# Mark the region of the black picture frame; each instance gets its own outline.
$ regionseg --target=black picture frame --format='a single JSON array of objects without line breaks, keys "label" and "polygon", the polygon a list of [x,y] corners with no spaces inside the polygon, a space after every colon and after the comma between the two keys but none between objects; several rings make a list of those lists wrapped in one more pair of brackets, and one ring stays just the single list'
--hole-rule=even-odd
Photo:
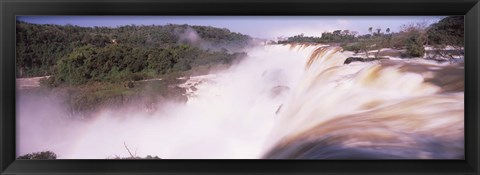
[{"label": "black picture frame", "polygon": [[[480,56],[479,48],[480,34],[480,4],[478,0],[294,0],[232,0],[228,1],[216,0],[197,1],[193,0],[87,0],[0,0],[1,25],[0,92],[0,174],[159,174],[310,174],[443,174],[478,174],[480,170],[479,122],[478,118],[480,66],[478,60]],[[466,153],[465,160],[331,160],[15,160],[15,15],[249,15],[359,15],[465,15],[465,119],[465,147]]]}]

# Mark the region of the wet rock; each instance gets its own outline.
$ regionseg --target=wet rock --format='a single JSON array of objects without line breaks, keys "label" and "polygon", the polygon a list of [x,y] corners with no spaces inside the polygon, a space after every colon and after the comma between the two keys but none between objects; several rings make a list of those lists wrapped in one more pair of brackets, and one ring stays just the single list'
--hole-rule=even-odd
[{"label": "wet rock", "polygon": [[273,98],[274,98],[284,93],[285,92],[289,91],[291,89],[287,86],[283,86],[279,85],[280,86],[276,86],[271,89],[270,93],[270,97]]},{"label": "wet rock", "polygon": [[354,62],[368,62],[384,59],[389,59],[385,57],[372,58],[368,58],[356,57],[350,57],[346,59],[344,63],[344,64],[348,64]]}]

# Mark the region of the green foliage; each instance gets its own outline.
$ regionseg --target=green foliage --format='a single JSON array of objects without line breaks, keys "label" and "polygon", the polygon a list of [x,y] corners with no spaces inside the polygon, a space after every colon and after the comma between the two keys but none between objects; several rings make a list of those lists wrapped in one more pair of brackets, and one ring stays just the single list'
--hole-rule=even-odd
[{"label": "green foliage", "polygon": [[363,38],[365,39],[360,39],[358,43],[357,42],[357,46],[359,50],[359,51],[364,52],[367,58],[369,57],[369,51],[373,50],[375,45],[374,40],[370,38]]},{"label": "green foliage", "polygon": [[88,79],[92,77],[91,74],[94,74],[94,72],[89,71],[90,66],[89,65],[98,55],[92,45],[88,45],[75,50],[65,58],[58,61],[57,66],[58,70],[54,77],[61,82],[65,82],[71,84],[81,84],[85,83]]},{"label": "green foliage", "polygon": [[54,152],[48,151],[44,151],[42,152],[38,152],[26,154],[18,157],[17,159],[48,159],[56,159],[57,157],[57,156]]},{"label": "green foliage", "polygon": [[[245,55],[241,52],[235,52],[246,47],[252,41],[249,36],[231,32],[227,29],[222,29],[205,26],[173,25],[157,26],[137,26],[131,25],[114,28],[100,27],[88,28],[68,25],[64,26],[54,25],[38,25],[17,21],[17,77],[52,75],[47,79],[40,80],[41,86],[53,88],[51,90],[64,96],[64,103],[68,105],[72,114],[88,115],[92,112],[103,107],[126,104],[134,100],[149,100],[148,104],[162,98],[184,101],[184,89],[172,86],[172,84],[182,83],[177,78],[185,75],[190,71],[206,67],[214,67],[220,65],[229,65]],[[189,36],[187,32],[191,32],[199,38],[198,42],[184,41]],[[160,77],[163,81],[155,81]],[[154,81],[139,81],[151,79]]]},{"label": "green foliage", "polygon": [[[17,45],[16,50],[17,77],[45,76],[53,74],[58,66],[59,60],[69,57],[68,63],[73,63],[75,59],[77,65],[71,65],[73,67],[63,67],[65,72],[72,72],[74,75],[62,78],[81,80],[80,76],[85,76],[100,77],[96,74],[104,74],[106,73],[102,66],[96,66],[99,70],[88,75],[84,71],[89,69],[79,70],[72,70],[77,66],[82,63],[81,60],[87,61],[89,59],[96,64],[101,64],[105,67],[110,69],[118,61],[123,62],[128,65],[127,69],[131,72],[138,72],[143,70],[149,65],[145,64],[149,54],[153,54],[150,49],[171,49],[183,44],[188,44],[189,47],[200,47],[202,51],[207,52],[213,48],[226,48],[229,52],[233,52],[243,49],[253,40],[247,35],[231,32],[227,29],[222,29],[206,26],[175,25],[171,24],[163,26],[149,25],[151,26],[141,26],[129,25],[115,28],[101,27],[95,27],[91,28],[68,25],[64,26],[47,24],[41,25],[17,21],[16,30]],[[188,28],[196,33],[201,39],[200,43],[184,43],[180,41]],[[182,70],[189,69],[187,65],[177,65],[177,70]],[[87,55],[91,57],[83,57],[72,52],[87,54],[92,51],[97,51]],[[108,52],[97,52],[99,49],[107,47]],[[103,60],[101,59],[105,58],[111,59],[105,55],[111,56],[115,61]],[[119,70],[123,70],[122,65],[118,65]],[[157,69],[161,71],[166,70],[162,68]],[[166,64],[170,68],[174,66]],[[101,60],[92,59],[97,57]],[[167,59],[165,62],[172,61]]]},{"label": "green foliage", "polygon": [[355,40],[355,38],[356,32],[352,32],[348,30],[336,30],[332,32],[324,32],[321,37],[312,37],[305,36],[302,34],[287,38],[286,40],[278,41],[278,44],[295,43],[335,43],[350,42]]},{"label": "green foliage", "polygon": [[321,41],[319,37],[311,37],[305,36],[302,34],[299,35],[296,35],[288,38],[285,40],[278,41],[278,44],[297,43],[320,43]]},{"label": "green foliage", "polygon": [[435,45],[442,45],[459,46],[463,47],[464,45],[464,17],[462,16],[450,16],[443,19],[438,22],[431,25],[430,26],[427,32],[430,44]]},{"label": "green foliage", "polygon": [[356,53],[359,53],[361,51],[362,47],[360,43],[353,43],[351,44],[346,44],[342,45],[343,50],[348,51],[352,51]]},{"label": "green foliage", "polygon": [[407,52],[408,55],[415,57],[423,57],[425,53],[425,49],[423,45],[424,41],[420,34],[419,33],[415,33],[411,35],[406,44]]},{"label": "green foliage", "polygon": [[121,44],[116,44],[103,47],[97,47],[89,45],[78,48],[65,57],[60,59],[56,66],[56,70],[53,74],[53,80],[49,80],[49,84],[56,86],[63,84],[75,85],[84,84],[88,82],[105,82],[116,83],[128,81],[137,81],[154,77],[158,75],[175,72],[187,71],[197,66],[212,64],[230,64],[238,58],[245,55],[239,53],[229,54],[226,50],[219,52],[209,51],[205,51],[198,48],[183,44],[162,49],[150,48],[133,48],[129,46]]},{"label": "green foliage", "polygon": [[413,23],[402,25],[400,32],[395,33],[391,32],[390,28],[386,28],[383,33],[381,28],[368,27],[369,34],[356,36],[354,32],[336,30],[332,32],[324,32],[321,37],[308,37],[301,35],[294,36],[278,42],[279,44],[292,43],[342,43],[341,46],[344,50],[356,52],[365,52],[368,58],[369,53],[366,51],[377,50],[374,57],[378,57],[379,49],[386,48],[407,49],[407,55],[413,57],[421,57],[426,53],[423,45],[428,44],[441,48],[448,45],[457,49],[457,54],[463,54],[462,49],[464,45],[464,16],[449,16],[429,26],[429,28],[423,23]]},{"label": "green foliage", "polygon": [[211,44],[210,48],[223,48],[232,51],[237,51],[244,48],[250,43],[252,38],[246,35],[240,34],[241,33],[232,32],[225,28],[221,28],[223,29],[207,26],[192,26],[192,27],[199,35],[204,41],[209,43]]},{"label": "green foliage", "polygon": [[74,48],[84,46],[89,44],[101,46],[105,45],[110,42],[106,34],[95,33],[89,28],[85,28],[69,25],[65,26],[51,25],[48,24],[44,25],[31,24],[17,21],[16,30],[16,41],[17,45],[16,50],[17,77],[42,76],[50,74],[53,70],[53,65],[56,65],[57,60],[74,50]]}]

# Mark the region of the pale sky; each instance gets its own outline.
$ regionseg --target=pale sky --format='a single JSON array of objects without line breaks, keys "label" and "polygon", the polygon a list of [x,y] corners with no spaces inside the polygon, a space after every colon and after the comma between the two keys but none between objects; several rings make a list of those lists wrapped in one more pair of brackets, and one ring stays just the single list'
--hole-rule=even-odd
[{"label": "pale sky", "polygon": [[320,36],[324,32],[330,32],[334,30],[345,30],[356,31],[360,34],[367,34],[369,27],[385,29],[389,27],[393,33],[399,31],[402,24],[421,22],[426,22],[430,24],[438,21],[445,16],[18,16],[17,20],[40,24],[55,24],[64,25],[69,24],[87,27],[99,26],[112,27],[127,25],[149,25],[182,24],[212,26],[222,28],[227,28],[234,32],[246,34],[256,38],[271,39],[278,37],[287,37],[297,35],[302,33],[306,36]]}]

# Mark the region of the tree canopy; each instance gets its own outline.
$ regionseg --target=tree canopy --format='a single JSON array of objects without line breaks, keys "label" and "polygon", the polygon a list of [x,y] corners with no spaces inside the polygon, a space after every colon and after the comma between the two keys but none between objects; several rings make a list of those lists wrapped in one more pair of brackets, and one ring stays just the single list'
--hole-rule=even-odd
[{"label": "tree canopy", "polygon": [[462,16],[450,16],[443,19],[438,22],[431,25],[430,26],[427,32],[429,41],[431,44],[440,45],[460,46],[463,47],[464,45],[464,17]]},{"label": "tree canopy", "polygon": [[[174,25],[170,24],[162,26],[154,25],[144,26],[130,25],[113,28],[105,27],[83,27],[68,25],[63,26],[47,24],[41,25],[17,21],[16,29],[17,43],[16,55],[17,77],[45,76],[55,74],[56,68],[61,72],[72,71],[73,75],[64,78],[73,78],[82,75],[88,79],[106,74],[106,71],[116,68],[120,71],[138,72],[150,68],[155,68],[158,73],[179,70],[184,70],[193,64],[205,63],[205,59],[216,60],[205,57],[219,55],[224,58],[229,54],[228,61],[232,58],[233,53],[242,51],[252,41],[250,36],[232,32],[227,29],[223,29],[207,26]],[[153,63],[152,59],[159,61],[165,68],[160,70],[159,63]],[[203,56],[204,60],[194,60],[197,55]],[[87,66],[75,71],[71,68],[77,68],[83,64]],[[158,54],[165,56],[166,60],[161,59]],[[181,63],[176,65],[177,61]]]}]

